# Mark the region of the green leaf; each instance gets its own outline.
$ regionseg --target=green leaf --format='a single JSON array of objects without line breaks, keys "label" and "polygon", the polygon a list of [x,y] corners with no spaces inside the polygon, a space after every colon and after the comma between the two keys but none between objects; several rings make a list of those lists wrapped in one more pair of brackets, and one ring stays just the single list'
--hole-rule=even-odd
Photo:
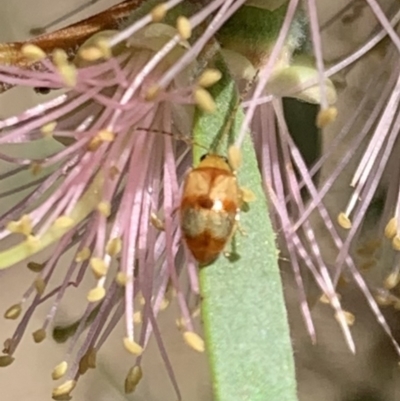
[{"label": "green leaf", "polygon": [[[245,184],[256,196],[256,201],[251,203],[249,211],[241,214],[241,227],[247,234],[235,234],[236,250],[241,257],[233,263],[221,255],[216,262],[200,269],[200,277],[202,300],[202,313],[205,333],[206,347],[210,359],[215,401],[297,401],[293,354],[277,259],[277,251],[275,245],[275,235],[272,229],[260,175],[252,142],[248,136],[243,148],[243,165],[239,172],[239,183]],[[237,101],[235,86],[221,63],[217,66],[224,72],[224,78],[210,90],[219,109],[213,114],[197,113],[194,132],[196,142],[215,146],[215,137],[223,132]],[[244,114],[239,110],[230,133],[237,133]],[[201,151],[195,147],[194,156],[196,161]]]}]

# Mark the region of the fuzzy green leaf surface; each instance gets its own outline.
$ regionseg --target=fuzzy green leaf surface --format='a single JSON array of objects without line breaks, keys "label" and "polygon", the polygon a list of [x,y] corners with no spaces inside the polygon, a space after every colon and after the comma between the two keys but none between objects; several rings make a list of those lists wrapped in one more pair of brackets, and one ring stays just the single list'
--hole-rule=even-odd
[{"label": "fuzzy green leaf surface", "polygon": [[[200,269],[200,278],[202,301],[202,312],[207,350],[210,362],[214,391],[214,401],[297,401],[295,373],[292,349],[280,274],[277,261],[277,250],[275,244],[275,235],[272,228],[252,141],[248,136],[243,148],[243,164],[238,173],[239,184],[248,188],[256,195],[256,200],[249,205],[249,211],[241,213],[240,224],[246,235],[236,233],[233,243],[240,258],[234,262],[221,255],[216,262]],[[198,113],[195,124],[194,134],[196,142],[215,148],[215,137],[223,132],[237,101],[235,85],[225,72],[224,77],[211,91],[217,104],[217,112],[213,114]],[[244,114],[239,110],[230,130],[231,139],[238,131]],[[198,160],[200,149],[195,149],[194,158]],[[226,154],[227,144],[223,149],[218,151]]]}]

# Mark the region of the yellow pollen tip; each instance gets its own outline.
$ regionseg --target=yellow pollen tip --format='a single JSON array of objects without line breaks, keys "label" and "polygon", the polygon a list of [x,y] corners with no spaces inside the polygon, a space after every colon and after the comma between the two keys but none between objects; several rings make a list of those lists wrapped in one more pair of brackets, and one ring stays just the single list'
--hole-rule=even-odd
[{"label": "yellow pollen tip", "polygon": [[4,314],[4,318],[11,320],[16,320],[20,315],[22,311],[22,309],[21,304],[16,304],[14,305],[13,305],[6,310]]},{"label": "yellow pollen tip", "polygon": [[[327,294],[323,293],[319,300],[322,303],[327,304],[331,304],[331,301],[327,295]],[[341,296],[340,294],[336,294],[337,297],[340,301]]]},{"label": "yellow pollen tip", "polygon": [[150,14],[153,22],[160,22],[165,16],[167,12],[167,8],[164,2],[156,6],[151,10]]},{"label": "yellow pollen tip", "polygon": [[[347,311],[343,310],[342,312],[343,312],[344,321],[348,326],[352,326],[353,325],[355,321],[355,315]],[[342,317],[338,314],[340,313],[335,313],[335,318],[339,323],[342,322]]]},{"label": "yellow pollen tip", "polygon": [[127,337],[125,337],[123,341],[125,347],[127,351],[134,355],[138,356],[142,354],[143,352],[143,347],[137,343],[133,340]]},{"label": "yellow pollen tip", "polygon": [[98,150],[98,149],[103,143],[103,142],[98,136],[94,136],[89,142],[87,146],[88,151],[94,152],[94,151]]},{"label": "yellow pollen tip", "polygon": [[100,138],[99,139],[105,142],[111,142],[115,139],[115,135],[112,131],[106,130],[102,130],[96,135]]},{"label": "yellow pollen tip", "polygon": [[134,311],[133,318],[133,322],[136,324],[141,324],[143,320],[142,318],[142,314],[141,311],[136,311],[135,313]]},{"label": "yellow pollen tip", "polygon": [[97,302],[101,300],[105,297],[106,292],[105,288],[101,287],[96,287],[89,291],[88,295],[87,293],[87,298],[88,302],[92,303]]},{"label": "yellow pollen tip", "polygon": [[212,86],[220,80],[222,76],[222,73],[217,69],[213,69],[209,68],[211,69],[206,69],[200,76],[197,81],[197,85],[204,88],[207,88]]},{"label": "yellow pollen tip", "polygon": [[398,284],[400,280],[400,276],[399,272],[395,271],[388,275],[384,281],[384,287],[389,290],[390,290],[396,287]]},{"label": "yellow pollen tip", "polygon": [[43,329],[39,329],[32,333],[33,338],[35,343],[41,343],[46,337],[46,331]]},{"label": "yellow pollen tip", "polygon": [[108,268],[108,267],[104,260],[100,258],[98,258],[92,257],[90,261],[90,265],[95,277],[99,279],[103,277],[107,274]]},{"label": "yellow pollen tip", "polygon": [[62,49],[58,48],[54,50],[52,54],[53,63],[58,67],[65,65],[68,63],[68,58],[67,53]]},{"label": "yellow pollen tip", "polygon": [[103,216],[108,217],[110,216],[111,212],[111,205],[109,202],[103,201],[98,204],[97,209]]},{"label": "yellow pollen tip", "polygon": [[82,375],[86,373],[88,369],[92,369],[96,368],[96,364],[97,354],[95,349],[93,348],[89,348],[88,350],[81,359],[79,363],[79,373]]},{"label": "yellow pollen tip", "polygon": [[169,299],[164,297],[162,301],[161,302],[160,307],[160,311],[162,311],[166,310],[169,305],[170,305],[170,301]]},{"label": "yellow pollen tip", "polygon": [[46,283],[44,279],[41,277],[39,277],[35,279],[34,284],[36,290],[39,295],[42,295],[44,292],[46,287]]},{"label": "yellow pollen tip", "polygon": [[157,84],[153,85],[146,91],[145,98],[146,101],[151,101],[155,100],[159,93],[160,89],[160,88]]},{"label": "yellow pollen tip", "polygon": [[349,218],[345,213],[342,212],[338,215],[337,220],[338,224],[343,228],[347,230],[349,230],[352,226],[351,220]]},{"label": "yellow pollen tip", "polygon": [[216,110],[216,106],[215,102],[213,98],[208,91],[202,88],[197,88],[194,92],[194,97],[195,101],[199,108],[205,112],[210,113],[214,113]]},{"label": "yellow pollen tip", "polygon": [[253,191],[247,188],[243,187],[240,188],[240,189],[242,200],[247,203],[253,202],[256,200],[256,196]]},{"label": "yellow pollen tip", "polygon": [[397,219],[398,218],[394,217],[390,219],[385,228],[384,233],[386,238],[391,239],[396,236],[397,230]]},{"label": "yellow pollen tip", "polygon": [[12,221],[8,223],[6,227],[10,232],[15,233],[19,233],[24,235],[27,236],[31,234],[33,228],[32,225],[32,221],[29,215],[24,215],[17,221]]},{"label": "yellow pollen tip", "polygon": [[57,122],[53,121],[46,124],[41,127],[41,131],[43,135],[43,136],[47,137],[52,135],[57,125]]},{"label": "yellow pollen tip", "polygon": [[62,361],[61,363],[56,366],[55,367],[52,372],[51,376],[53,380],[58,380],[64,376],[67,371],[68,367],[68,363],[66,361]]},{"label": "yellow pollen tip", "polygon": [[238,170],[242,163],[242,153],[240,148],[236,146],[233,145],[229,147],[228,152],[228,157],[229,163],[233,170]]},{"label": "yellow pollen tip", "polygon": [[57,229],[63,229],[72,227],[74,225],[74,221],[71,217],[67,216],[63,215],[65,216],[61,216],[56,219],[53,224],[53,227]]},{"label": "yellow pollen tip", "polygon": [[175,323],[178,329],[179,330],[183,330],[185,327],[185,321],[183,317],[180,317],[176,319]]},{"label": "yellow pollen tip", "polygon": [[86,61],[91,62],[96,61],[104,57],[102,50],[96,46],[91,46],[89,47],[81,48],[78,52],[78,56],[82,59]]},{"label": "yellow pollen tip", "polygon": [[112,238],[114,239],[109,240],[106,246],[106,253],[111,256],[113,257],[120,253],[120,252],[122,248],[122,242],[121,238]]},{"label": "yellow pollen tip", "polygon": [[128,280],[128,279],[127,275],[123,272],[118,272],[116,276],[115,280],[119,286],[123,287],[127,284]]},{"label": "yellow pollen tip", "polygon": [[59,397],[65,396],[69,395],[71,391],[75,388],[76,384],[76,380],[68,380],[61,385],[53,389],[52,394],[53,399],[60,399]]},{"label": "yellow pollen tip", "polygon": [[165,228],[163,221],[159,218],[158,217],[153,211],[150,216],[150,221],[153,226],[157,229],[164,232]]},{"label": "yellow pollen tip", "polygon": [[0,367],[6,367],[12,364],[12,363],[15,359],[15,358],[9,355],[3,355],[1,356],[0,357]]},{"label": "yellow pollen tip", "polygon": [[400,236],[398,235],[396,235],[392,240],[392,246],[394,250],[399,251],[400,251]]},{"label": "yellow pollen tip", "polygon": [[21,51],[24,56],[34,62],[42,60],[46,58],[46,54],[42,49],[37,46],[33,44],[26,44],[22,46]]},{"label": "yellow pollen tip", "polygon": [[136,387],[140,381],[143,376],[143,374],[142,370],[140,366],[133,366],[129,371],[125,380],[125,394],[129,394],[135,391]]},{"label": "yellow pollen tip", "polygon": [[189,331],[187,331],[183,333],[183,335],[184,341],[193,349],[196,351],[201,353],[205,351],[205,347],[204,340],[196,333]]},{"label": "yellow pollen tip", "polygon": [[143,295],[142,294],[138,294],[138,300],[141,306],[144,306],[146,302],[146,301]]},{"label": "yellow pollen tip", "polygon": [[75,260],[78,264],[79,263],[88,259],[90,259],[89,258],[91,254],[90,250],[88,247],[84,247],[83,249],[76,254]]},{"label": "yellow pollen tip", "polygon": [[336,107],[330,107],[319,111],[318,116],[317,114],[316,124],[318,128],[323,128],[327,126],[329,124],[335,121],[337,116],[338,112]]},{"label": "yellow pollen tip", "polygon": [[109,40],[105,38],[99,38],[96,43],[97,47],[101,52],[102,53],[102,57],[106,59],[110,59],[112,57],[112,53],[111,48],[109,42]]},{"label": "yellow pollen tip", "polygon": [[391,297],[390,297],[385,294],[378,294],[374,296],[375,301],[381,306],[387,306],[392,305],[393,301],[392,301]]},{"label": "yellow pollen tip", "polygon": [[73,87],[76,85],[77,81],[77,71],[76,67],[71,64],[65,64],[67,65],[62,65],[58,66],[58,71],[62,78],[64,85],[68,87]]},{"label": "yellow pollen tip", "polygon": [[177,19],[176,26],[180,36],[182,37],[182,39],[186,40],[190,38],[192,33],[192,28],[190,22],[187,18],[183,16],[179,16]]}]

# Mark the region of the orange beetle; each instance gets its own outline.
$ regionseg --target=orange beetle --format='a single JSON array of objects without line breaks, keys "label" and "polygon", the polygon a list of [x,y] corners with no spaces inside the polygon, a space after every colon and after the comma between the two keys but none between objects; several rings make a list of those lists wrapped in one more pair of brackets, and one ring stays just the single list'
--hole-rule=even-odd
[{"label": "orange beetle", "polygon": [[202,265],[210,264],[218,257],[233,234],[239,218],[241,199],[241,193],[235,172],[225,157],[215,154],[206,154],[201,159],[199,165],[190,172],[185,179],[180,209],[181,227],[186,244],[196,260]]}]

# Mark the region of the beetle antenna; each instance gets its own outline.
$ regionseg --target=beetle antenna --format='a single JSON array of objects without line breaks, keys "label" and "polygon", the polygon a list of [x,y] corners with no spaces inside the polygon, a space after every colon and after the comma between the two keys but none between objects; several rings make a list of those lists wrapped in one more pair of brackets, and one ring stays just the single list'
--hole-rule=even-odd
[{"label": "beetle antenna", "polygon": [[239,95],[236,103],[230,115],[221,135],[217,145],[217,148],[221,146],[223,140],[228,134],[231,129],[238,110],[242,102],[253,86],[259,74],[259,70],[256,70],[255,74],[254,75],[251,80],[248,80],[244,89]]},{"label": "beetle antenna", "polygon": [[207,147],[196,142],[192,139],[180,134],[175,134],[167,131],[154,129],[150,129],[142,127],[137,127],[136,130],[144,131],[148,132],[157,133],[170,136],[177,140],[183,141],[184,142],[189,145],[193,146],[194,145],[199,147],[208,151]]}]

